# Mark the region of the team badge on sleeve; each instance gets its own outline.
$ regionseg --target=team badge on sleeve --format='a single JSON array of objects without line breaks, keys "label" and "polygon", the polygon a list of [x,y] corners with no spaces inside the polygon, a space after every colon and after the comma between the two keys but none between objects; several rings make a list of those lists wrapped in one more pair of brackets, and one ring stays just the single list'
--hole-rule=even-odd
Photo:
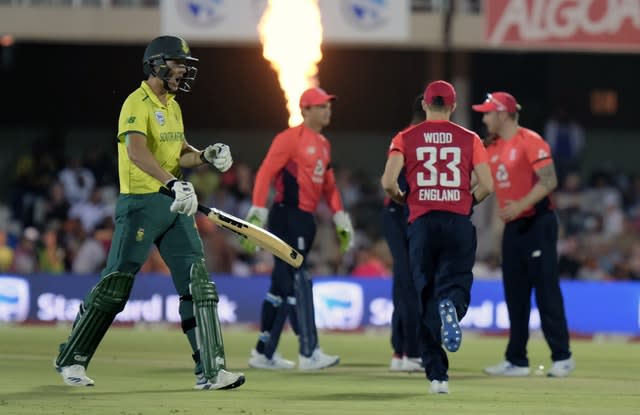
[{"label": "team badge on sleeve", "polygon": [[160,126],[164,126],[165,122],[164,114],[160,111],[156,111],[155,114],[156,119]]}]

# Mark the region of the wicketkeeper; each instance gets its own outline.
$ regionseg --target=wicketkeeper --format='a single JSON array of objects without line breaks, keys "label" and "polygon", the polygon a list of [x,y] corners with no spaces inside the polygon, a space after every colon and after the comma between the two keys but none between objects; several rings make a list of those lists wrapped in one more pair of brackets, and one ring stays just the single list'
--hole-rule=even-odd
[{"label": "wicketkeeper", "polygon": [[[336,97],[319,88],[310,88],[301,95],[300,106],[303,118],[302,124],[285,130],[276,136],[257,174],[253,194],[253,205],[247,215],[248,222],[264,227],[268,222],[269,230],[306,256],[310,250],[317,230],[313,215],[322,197],[326,199],[333,213],[341,251],[346,252],[353,242],[353,228],[348,214],[344,211],[331,163],[331,150],[329,141],[320,133],[329,123],[331,115],[331,103]],[[312,281],[306,270],[306,260],[298,270],[275,257],[275,265],[271,277],[271,286],[262,305],[261,330],[256,347],[249,360],[249,366],[264,369],[292,369],[296,364],[275,352],[287,316],[299,340],[299,369],[304,370],[322,369],[339,363],[339,357],[326,354],[320,349],[314,315]],[[276,195],[270,210],[266,207],[271,181],[275,181]],[[248,240],[243,240],[243,246],[249,252],[255,252],[256,247]]]}]

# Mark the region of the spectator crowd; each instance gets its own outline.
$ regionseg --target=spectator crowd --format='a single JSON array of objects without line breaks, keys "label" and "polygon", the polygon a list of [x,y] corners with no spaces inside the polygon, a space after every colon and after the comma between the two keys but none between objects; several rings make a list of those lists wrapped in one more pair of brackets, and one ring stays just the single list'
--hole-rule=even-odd
[{"label": "spectator crowd", "polygon": [[[118,192],[115,154],[93,148],[83,156],[62,161],[36,146],[34,151],[17,157],[6,198],[0,201],[0,271],[20,274],[99,273],[104,265],[112,237],[114,208]],[[586,280],[640,280],[640,177],[605,169],[584,177],[575,170],[567,171],[553,197],[560,223],[559,256],[561,278]],[[349,168],[337,166],[336,175],[346,209],[353,219],[356,230],[356,247],[344,256],[340,255],[330,210],[325,204],[317,212],[318,230],[314,247],[308,258],[313,275],[350,275],[366,277],[390,277],[392,258],[381,234],[382,191],[378,179]],[[187,179],[193,183],[201,203],[216,207],[243,219],[251,204],[251,193],[255,171],[248,165],[237,161],[230,171],[221,174],[205,166],[186,172]],[[209,272],[245,276],[270,273],[273,262],[272,257],[262,250],[255,256],[247,256],[240,246],[237,236],[213,225],[202,215],[196,215],[196,222],[204,244]],[[500,278],[500,239],[502,224],[496,213],[495,200],[490,200],[475,208],[473,220],[478,230],[478,256],[474,273],[477,278]],[[141,272],[167,274],[168,270],[154,247]]]}]

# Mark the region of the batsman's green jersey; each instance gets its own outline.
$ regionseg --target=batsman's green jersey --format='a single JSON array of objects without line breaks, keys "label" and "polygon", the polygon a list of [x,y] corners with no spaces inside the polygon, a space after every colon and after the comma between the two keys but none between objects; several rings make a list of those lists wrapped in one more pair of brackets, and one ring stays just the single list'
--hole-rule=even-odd
[{"label": "batsman's green jersey", "polygon": [[126,133],[138,133],[147,136],[147,146],[154,157],[164,169],[176,177],[181,178],[179,163],[180,155],[184,140],[184,130],[181,110],[173,95],[169,94],[167,104],[163,105],[144,80],[140,87],[127,97],[120,111],[118,135],[118,163],[120,186],[120,194],[142,194],[155,193],[162,184],[157,180],[141,170],[129,159],[126,146]]}]

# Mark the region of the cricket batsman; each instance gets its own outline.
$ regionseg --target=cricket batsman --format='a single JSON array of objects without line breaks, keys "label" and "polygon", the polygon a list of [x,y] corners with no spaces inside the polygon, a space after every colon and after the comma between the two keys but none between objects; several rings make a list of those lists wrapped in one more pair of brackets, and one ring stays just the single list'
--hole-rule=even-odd
[{"label": "cricket batsman", "polygon": [[[197,75],[196,62],[185,40],[172,36],[160,36],[149,43],[143,55],[143,71],[147,78],[125,101],[120,112],[117,138],[120,191],[116,206],[114,234],[106,265],[97,284],[84,299],[67,342],[61,344],[54,366],[68,386],[93,386],[95,382],[86,375],[86,370],[103,337],[118,313],[123,310],[131,292],[135,276],[147,258],[151,245],[155,244],[171,272],[173,282],[180,299],[179,308],[182,330],[186,335],[192,350],[196,377],[195,390],[235,389],[245,382],[244,374],[227,371],[222,335],[217,311],[218,293],[205,268],[203,246],[194,221],[198,203],[192,184],[182,179],[181,168],[190,168],[209,163],[222,172],[228,170],[233,163],[229,147],[218,142],[199,152],[185,140],[181,109],[175,98],[178,92],[189,92]],[[158,192],[159,186],[165,186],[173,192],[174,200]]]}]

